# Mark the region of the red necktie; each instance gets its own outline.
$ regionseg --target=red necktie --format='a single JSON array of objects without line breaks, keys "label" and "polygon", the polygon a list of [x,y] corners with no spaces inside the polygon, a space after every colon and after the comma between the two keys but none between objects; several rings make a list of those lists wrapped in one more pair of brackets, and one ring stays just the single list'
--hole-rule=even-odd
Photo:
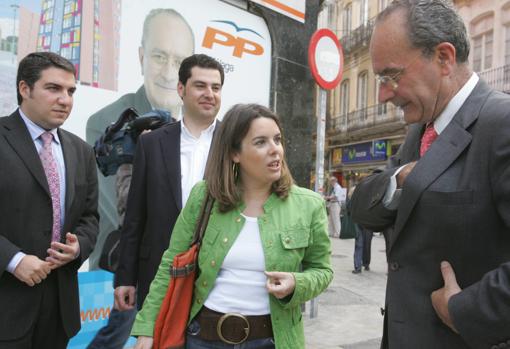
[{"label": "red necktie", "polygon": [[438,135],[433,126],[433,123],[429,123],[426,128],[424,133],[422,136],[421,140],[420,153],[420,157],[422,157],[426,152],[434,141],[435,141],[438,136]]},{"label": "red necktie", "polygon": [[52,201],[53,216],[52,237],[52,241],[60,241],[60,190],[59,177],[56,160],[53,156],[52,149],[52,144],[53,134],[49,132],[45,132],[40,136],[43,142],[43,146],[39,154],[47,179]]}]

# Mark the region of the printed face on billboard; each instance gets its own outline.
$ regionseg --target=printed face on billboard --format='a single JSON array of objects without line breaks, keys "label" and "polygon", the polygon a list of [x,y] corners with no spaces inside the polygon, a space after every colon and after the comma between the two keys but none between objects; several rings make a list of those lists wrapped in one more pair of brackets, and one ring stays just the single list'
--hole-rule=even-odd
[{"label": "printed face on billboard", "polygon": [[178,114],[178,108],[181,104],[180,98],[177,92],[178,76],[179,67],[183,59],[193,54],[194,46],[193,35],[190,27],[180,15],[172,10],[164,9],[158,9],[151,12],[145,19],[144,33],[142,35],[142,45],[139,49],[140,61],[144,78],[144,84],[148,100],[153,108],[168,110],[174,115]]}]

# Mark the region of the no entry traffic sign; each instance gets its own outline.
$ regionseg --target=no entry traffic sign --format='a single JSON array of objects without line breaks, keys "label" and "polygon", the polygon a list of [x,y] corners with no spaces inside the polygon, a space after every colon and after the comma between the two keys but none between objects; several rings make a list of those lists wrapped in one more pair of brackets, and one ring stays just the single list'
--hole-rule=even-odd
[{"label": "no entry traffic sign", "polygon": [[334,33],[328,29],[320,29],[313,34],[310,41],[308,56],[312,75],[321,88],[329,90],[334,88],[337,86],[341,79],[343,71],[343,51],[338,39]]}]

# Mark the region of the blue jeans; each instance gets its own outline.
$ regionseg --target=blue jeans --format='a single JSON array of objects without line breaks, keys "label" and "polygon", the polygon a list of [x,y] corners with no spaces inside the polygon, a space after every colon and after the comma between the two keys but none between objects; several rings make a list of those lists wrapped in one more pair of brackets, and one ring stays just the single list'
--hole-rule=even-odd
[{"label": "blue jeans", "polygon": [[122,349],[129,338],[131,329],[137,312],[136,307],[132,310],[120,311],[114,308],[112,310],[107,325],[100,329],[93,340],[87,347],[87,349]]},{"label": "blue jeans", "polygon": [[243,342],[243,343],[234,345],[225,343],[221,341],[209,341],[199,338],[200,326],[197,320],[193,320],[189,326],[188,326],[186,338],[186,349],[275,349],[275,346],[273,338],[256,339]]}]

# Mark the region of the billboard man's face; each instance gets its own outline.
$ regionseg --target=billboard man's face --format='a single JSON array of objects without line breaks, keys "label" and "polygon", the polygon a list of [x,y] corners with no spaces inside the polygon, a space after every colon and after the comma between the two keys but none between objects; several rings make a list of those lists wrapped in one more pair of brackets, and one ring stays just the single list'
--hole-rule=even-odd
[{"label": "billboard man's face", "polygon": [[194,45],[193,36],[188,26],[184,23],[182,19],[168,14],[160,14],[153,18],[150,23],[148,32],[145,39],[144,47],[140,47],[139,52],[140,59],[146,92],[149,101],[154,108],[170,110],[173,117],[178,117],[178,112],[181,102],[177,92],[178,76],[178,71],[182,60],[192,54]]}]

